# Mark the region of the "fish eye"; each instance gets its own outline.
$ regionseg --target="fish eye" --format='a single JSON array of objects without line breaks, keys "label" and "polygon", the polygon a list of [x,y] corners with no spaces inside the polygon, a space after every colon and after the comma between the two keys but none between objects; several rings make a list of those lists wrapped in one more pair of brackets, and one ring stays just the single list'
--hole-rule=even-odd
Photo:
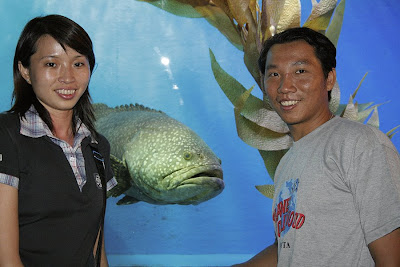
[{"label": "fish eye", "polygon": [[183,157],[185,160],[190,160],[192,157],[192,153],[188,152],[184,152]]}]

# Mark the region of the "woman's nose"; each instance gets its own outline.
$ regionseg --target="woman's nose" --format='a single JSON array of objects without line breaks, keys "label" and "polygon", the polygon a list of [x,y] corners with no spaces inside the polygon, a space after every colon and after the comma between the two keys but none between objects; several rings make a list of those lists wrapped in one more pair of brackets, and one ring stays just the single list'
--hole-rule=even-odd
[{"label": "woman's nose", "polygon": [[60,69],[59,81],[65,83],[69,83],[74,81],[74,73],[72,67],[66,66],[65,66]]}]

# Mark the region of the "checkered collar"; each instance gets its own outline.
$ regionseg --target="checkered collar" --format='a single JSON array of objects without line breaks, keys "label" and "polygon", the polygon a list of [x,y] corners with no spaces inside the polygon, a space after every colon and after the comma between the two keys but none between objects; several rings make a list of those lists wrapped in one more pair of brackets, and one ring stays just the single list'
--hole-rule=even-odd
[{"label": "checkered collar", "polygon": [[[30,137],[34,138],[38,138],[43,136],[47,136],[53,139],[59,139],[55,137],[46,124],[40,117],[33,104],[25,114],[25,118],[20,118],[20,123],[21,125],[20,130],[20,134]],[[87,127],[78,119],[76,135],[74,140],[81,140],[86,137],[91,135],[91,134]]]}]

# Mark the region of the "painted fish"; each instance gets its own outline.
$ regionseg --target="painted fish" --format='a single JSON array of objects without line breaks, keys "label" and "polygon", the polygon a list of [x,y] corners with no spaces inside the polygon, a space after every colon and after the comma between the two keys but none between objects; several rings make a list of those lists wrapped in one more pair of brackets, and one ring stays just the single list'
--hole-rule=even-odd
[{"label": "painted fish", "polygon": [[188,127],[162,112],[139,105],[128,105],[112,108],[104,104],[94,104],[97,130],[109,140],[111,148],[111,163],[118,185],[109,191],[109,196],[117,197],[122,194],[126,194],[117,204],[130,204],[142,201],[154,204],[198,204],[214,197],[221,193],[224,189],[223,174],[221,166],[221,161],[198,135]]}]

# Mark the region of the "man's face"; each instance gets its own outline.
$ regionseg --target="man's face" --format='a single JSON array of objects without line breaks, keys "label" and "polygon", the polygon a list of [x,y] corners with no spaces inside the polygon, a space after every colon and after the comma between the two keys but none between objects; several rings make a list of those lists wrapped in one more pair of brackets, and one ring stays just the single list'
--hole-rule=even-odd
[{"label": "man's face", "polygon": [[276,44],[272,46],[267,55],[264,83],[265,92],[272,106],[282,119],[290,127],[296,127],[309,132],[326,121],[320,122],[330,115],[328,97],[328,92],[332,89],[335,82],[335,70],[330,72],[327,79],[325,79],[321,63],[315,54],[314,48],[303,40],[282,44]]}]

